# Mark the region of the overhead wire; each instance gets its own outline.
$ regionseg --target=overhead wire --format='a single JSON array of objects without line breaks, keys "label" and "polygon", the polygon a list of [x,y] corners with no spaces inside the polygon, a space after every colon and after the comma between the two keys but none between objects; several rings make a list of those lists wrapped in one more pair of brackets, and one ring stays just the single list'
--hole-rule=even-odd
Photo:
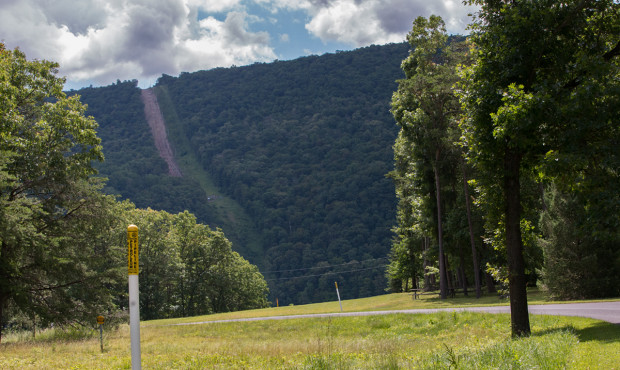
[{"label": "overhead wire", "polygon": [[339,271],[323,273],[324,274],[305,275],[293,277],[280,278],[266,279],[266,281],[290,280],[305,278],[324,276],[333,275],[343,274],[362,271],[370,270],[384,267],[388,266],[386,263],[385,265],[381,265],[373,267],[361,269],[352,270],[348,271]]},{"label": "overhead wire", "polygon": [[[267,281],[293,280],[296,279],[316,277],[334,275],[351,273],[355,272],[366,271],[381,268],[388,266],[388,264],[383,264],[375,266],[370,267],[341,271],[331,271],[323,273],[297,276],[265,279]],[[339,267],[357,264],[365,263],[369,261],[378,261],[383,260],[388,258],[383,256],[382,258],[372,259],[361,261],[353,261],[343,264],[333,265],[318,267],[286,270],[270,271],[271,273],[276,272],[285,272],[302,271],[325,268],[330,268]]]},{"label": "overhead wire", "polygon": [[359,264],[364,263],[370,261],[376,261],[381,260],[388,259],[388,257],[379,257],[381,258],[366,259],[368,260],[358,261],[350,261],[346,263],[333,265],[321,266],[294,269],[280,270],[264,271],[260,273],[263,274],[283,272],[288,272],[301,271],[317,269],[322,269],[327,268],[344,266],[354,264]]}]

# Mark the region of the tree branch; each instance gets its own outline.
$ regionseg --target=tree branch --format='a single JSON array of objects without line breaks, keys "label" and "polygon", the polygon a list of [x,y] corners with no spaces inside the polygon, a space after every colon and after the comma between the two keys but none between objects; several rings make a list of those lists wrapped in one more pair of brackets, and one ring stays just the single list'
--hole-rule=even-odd
[{"label": "tree branch", "polygon": [[603,55],[603,59],[606,61],[608,61],[617,56],[620,55],[620,42],[619,40],[615,47]]},{"label": "tree branch", "polygon": [[84,279],[82,279],[63,284],[58,285],[54,286],[48,286],[40,288],[33,289],[29,290],[32,292],[36,292],[49,290],[53,290],[63,288],[74,285],[76,284],[85,282],[88,278]]}]

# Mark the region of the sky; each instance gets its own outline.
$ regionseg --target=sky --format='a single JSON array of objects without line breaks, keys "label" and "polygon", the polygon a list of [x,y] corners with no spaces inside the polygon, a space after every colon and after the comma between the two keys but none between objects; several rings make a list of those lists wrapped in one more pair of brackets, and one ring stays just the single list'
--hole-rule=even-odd
[{"label": "sky", "polygon": [[151,87],[162,74],[176,76],[181,73],[279,60],[288,60],[309,55],[319,55],[340,50],[352,50],[360,47],[404,41],[416,16],[440,15],[444,20],[449,34],[465,34],[475,8],[463,5],[461,0],[0,0],[0,40],[9,49],[19,47],[29,59],[44,59],[60,63],[59,75],[66,76],[66,89],[77,89],[87,86],[105,86],[120,80],[138,80],[140,88]]}]

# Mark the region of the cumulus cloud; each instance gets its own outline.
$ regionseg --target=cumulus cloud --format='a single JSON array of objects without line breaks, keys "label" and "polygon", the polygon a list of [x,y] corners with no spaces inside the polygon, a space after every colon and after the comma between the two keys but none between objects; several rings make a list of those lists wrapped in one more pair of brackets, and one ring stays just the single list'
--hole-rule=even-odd
[{"label": "cumulus cloud", "polygon": [[301,10],[305,10],[310,18],[306,25],[306,29],[313,35],[324,41],[335,41],[347,43],[356,46],[365,46],[371,44],[378,44],[403,41],[407,32],[411,30],[413,20],[418,16],[440,15],[444,20],[449,33],[462,34],[466,32],[466,28],[470,20],[467,14],[474,12],[476,8],[463,5],[460,0],[437,0],[433,1],[423,0],[255,0],[272,8],[273,13],[282,8]]},{"label": "cumulus cloud", "polygon": [[378,44],[403,41],[407,32],[411,30],[412,21],[418,16],[429,16],[433,14],[442,16],[450,33],[463,33],[468,23],[467,14],[475,9],[460,5],[454,7],[454,1],[448,0],[430,2],[423,0],[314,0],[313,5],[314,14],[310,22],[306,24],[306,28],[314,35],[325,41],[336,41],[345,42],[357,46],[363,46],[374,43]]},{"label": "cumulus cloud", "polygon": [[[60,73],[68,77],[70,87],[90,84],[105,85],[117,80],[138,79],[142,87],[149,86],[162,74],[175,74],[220,66],[243,65],[259,61],[266,62],[277,58],[273,43],[297,45],[301,53],[306,47],[305,42],[312,38],[318,38],[325,43],[335,42],[353,47],[403,41],[415,17],[436,14],[444,18],[448,31],[452,33],[464,33],[468,21],[467,13],[474,10],[461,4],[459,0],[175,0],[0,0],[0,40],[10,48],[19,47],[31,58],[54,60],[61,64]],[[281,17],[295,14],[295,18],[284,23]],[[298,29],[277,28],[286,23]]]},{"label": "cumulus cloud", "polygon": [[186,3],[191,7],[198,7],[207,12],[223,12],[228,10],[232,10],[238,8],[241,4],[241,0],[190,0]]},{"label": "cumulus cloud", "polygon": [[[61,64],[60,72],[77,85],[82,81],[98,84],[108,84],[119,79],[140,79],[140,86],[147,86],[163,73],[170,74],[235,64],[242,65],[257,61],[268,61],[277,58],[270,45],[270,36],[265,32],[250,32],[249,25],[257,19],[243,11],[239,0],[135,0],[131,1],[113,0],[82,0],[78,2],[67,0],[5,0],[0,5],[0,36],[8,47],[19,47],[31,58],[55,60]],[[242,11],[229,11],[221,22],[212,16],[198,21],[198,11],[223,11],[233,9]]]}]

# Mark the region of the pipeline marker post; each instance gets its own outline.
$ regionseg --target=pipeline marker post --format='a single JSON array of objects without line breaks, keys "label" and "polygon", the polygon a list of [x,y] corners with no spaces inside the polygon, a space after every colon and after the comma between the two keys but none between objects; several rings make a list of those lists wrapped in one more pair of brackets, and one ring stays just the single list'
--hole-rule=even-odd
[{"label": "pipeline marker post", "polygon": [[97,315],[97,322],[99,326],[100,334],[100,345],[101,351],[103,354],[103,328],[104,320],[105,320],[103,316],[99,315],[98,317]]},{"label": "pipeline marker post", "polygon": [[129,225],[127,229],[128,251],[128,271],[129,301],[130,330],[132,369],[135,370],[141,369],[140,329],[139,298],[139,281],[138,277],[139,271],[139,258],[138,227],[134,225]]},{"label": "pipeline marker post", "polygon": [[335,285],[338,299],[340,307],[341,313],[343,310],[341,300],[338,287],[337,282],[335,282]]}]

